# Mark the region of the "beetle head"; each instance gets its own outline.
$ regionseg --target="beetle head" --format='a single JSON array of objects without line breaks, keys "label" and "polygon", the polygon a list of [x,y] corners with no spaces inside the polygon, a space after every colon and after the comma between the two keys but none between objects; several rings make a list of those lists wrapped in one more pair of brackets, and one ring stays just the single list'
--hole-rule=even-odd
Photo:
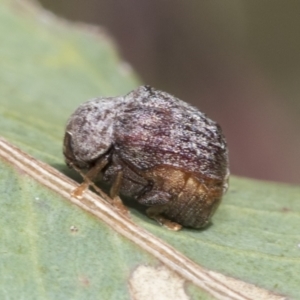
[{"label": "beetle head", "polygon": [[63,151],[67,165],[71,166],[73,165],[80,168],[88,168],[100,157],[109,151],[114,142],[114,124],[116,112],[118,111],[123,98],[121,97],[112,97],[110,98],[99,98],[93,99],[82,104],[78,108],[71,116],[67,124],[64,140],[64,149]]}]

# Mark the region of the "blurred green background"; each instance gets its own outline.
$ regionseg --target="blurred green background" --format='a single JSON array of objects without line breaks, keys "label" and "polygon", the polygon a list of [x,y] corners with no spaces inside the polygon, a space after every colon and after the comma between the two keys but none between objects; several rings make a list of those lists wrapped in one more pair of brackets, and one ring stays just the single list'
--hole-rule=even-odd
[{"label": "blurred green background", "polygon": [[228,141],[230,153],[231,172],[237,175],[300,184],[300,137],[299,133],[300,123],[300,0],[233,0],[229,1],[219,0],[139,0],[40,0],[43,6],[61,16],[73,20],[101,25],[112,35],[122,56],[138,73],[143,82],[168,92],[196,106],[221,125]]}]

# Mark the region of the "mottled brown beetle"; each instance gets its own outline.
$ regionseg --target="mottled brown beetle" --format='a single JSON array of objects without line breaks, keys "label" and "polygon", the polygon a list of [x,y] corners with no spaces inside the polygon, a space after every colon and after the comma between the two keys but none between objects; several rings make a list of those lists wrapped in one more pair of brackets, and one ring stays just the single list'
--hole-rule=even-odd
[{"label": "mottled brown beetle", "polygon": [[228,153],[225,139],[218,124],[211,120],[207,116],[188,104],[166,93],[147,86],[141,86],[125,96],[93,99],[82,104],[71,116],[67,124],[64,142],[64,154],[67,165],[78,170],[86,170],[85,179],[90,182],[95,180],[98,175],[102,175],[102,180],[112,185],[110,195],[115,198],[119,193],[131,196],[143,205],[148,206],[147,213],[150,217],[171,229],[178,230],[182,225],[187,227],[200,228],[208,224],[211,217],[220,203],[223,193],[227,190],[229,173],[228,164]]}]

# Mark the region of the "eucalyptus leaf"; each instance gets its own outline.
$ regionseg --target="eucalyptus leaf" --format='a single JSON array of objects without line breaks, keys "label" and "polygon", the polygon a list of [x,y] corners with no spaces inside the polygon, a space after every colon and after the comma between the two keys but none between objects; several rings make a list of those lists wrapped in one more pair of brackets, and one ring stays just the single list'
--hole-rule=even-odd
[{"label": "eucalyptus leaf", "polygon": [[[67,23],[27,2],[11,0],[0,0],[0,135],[30,155],[52,166],[63,173],[80,181],[79,177],[65,166],[62,154],[62,142],[66,120],[78,105],[88,99],[98,96],[112,96],[125,94],[139,85],[138,79],[127,64],[121,61],[113,43],[104,31],[90,26]],[[19,167],[1,158],[0,163],[0,299],[129,299],[133,297],[132,276],[140,266],[146,266],[164,274],[164,260],[151,254],[91,214],[69,202],[62,196],[32,178]],[[204,230],[183,229],[179,232],[168,231],[150,219],[129,199],[125,199],[130,208],[132,221],[138,226],[145,229],[208,271],[216,272],[262,288],[273,293],[296,299],[300,299],[300,187],[232,177],[229,190],[213,219],[212,225]],[[203,290],[184,277],[183,294],[192,299],[222,299],[214,294]],[[136,299],[148,299],[143,296],[136,295]],[[248,299],[264,299],[250,295]]]}]

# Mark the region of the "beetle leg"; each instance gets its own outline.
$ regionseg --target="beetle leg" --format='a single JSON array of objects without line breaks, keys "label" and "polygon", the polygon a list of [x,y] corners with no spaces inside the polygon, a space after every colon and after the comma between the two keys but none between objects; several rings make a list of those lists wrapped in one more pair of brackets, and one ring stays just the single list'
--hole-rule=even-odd
[{"label": "beetle leg", "polygon": [[122,184],[123,175],[123,171],[121,170],[120,169],[117,173],[117,174],[110,189],[110,197],[113,199],[117,196],[119,195],[120,188]]},{"label": "beetle leg", "polygon": [[128,215],[129,213],[128,209],[125,207],[120,197],[119,198],[119,193],[122,183],[123,176],[123,172],[122,169],[121,169],[117,171],[117,174],[110,189],[110,197],[112,200],[112,204],[122,213]]},{"label": "beetle leg", "polygon": [[183,226],[175,222],[173,222],[169,220],[163,216],[162,215],[168,208],[168,204],[164,204],[162,205],[156,205],[151,207],[146,210],[147,215],[151,218],[155,220],[161,225],[166,227],[167,229],[175,231],[179,231],[182,227]]},{"label": "beetle leg", "polygon": [[[94,187],[93,181],[101,171],[108,163],[109,162],[108,157],[102,157],[102,158],[98,160],[94,166],[85,174],[80,171],[79,169],[74,166],[72,166],[83,178],[84,179],[83,183],[74,190],[71,194],[73,196],[77,198],[81,198],[83,194],[88,188],[91,184]],[[100,193],[101,195],[104,193]]]},{"label": "beetle leg", "polygon": [[159,224],[164,226],[170,230],[177,231],[179,230],[183,227],[177,223],[173,222],[161,215],[168,210],[169,202],[171,200],[171,196],[169,193],[161,191],[153,190],[149,190],[151,191],[148,191],[137,199],[139,203],[150,206],[146,211],[147,215],[151,218],[157,221]]}]

